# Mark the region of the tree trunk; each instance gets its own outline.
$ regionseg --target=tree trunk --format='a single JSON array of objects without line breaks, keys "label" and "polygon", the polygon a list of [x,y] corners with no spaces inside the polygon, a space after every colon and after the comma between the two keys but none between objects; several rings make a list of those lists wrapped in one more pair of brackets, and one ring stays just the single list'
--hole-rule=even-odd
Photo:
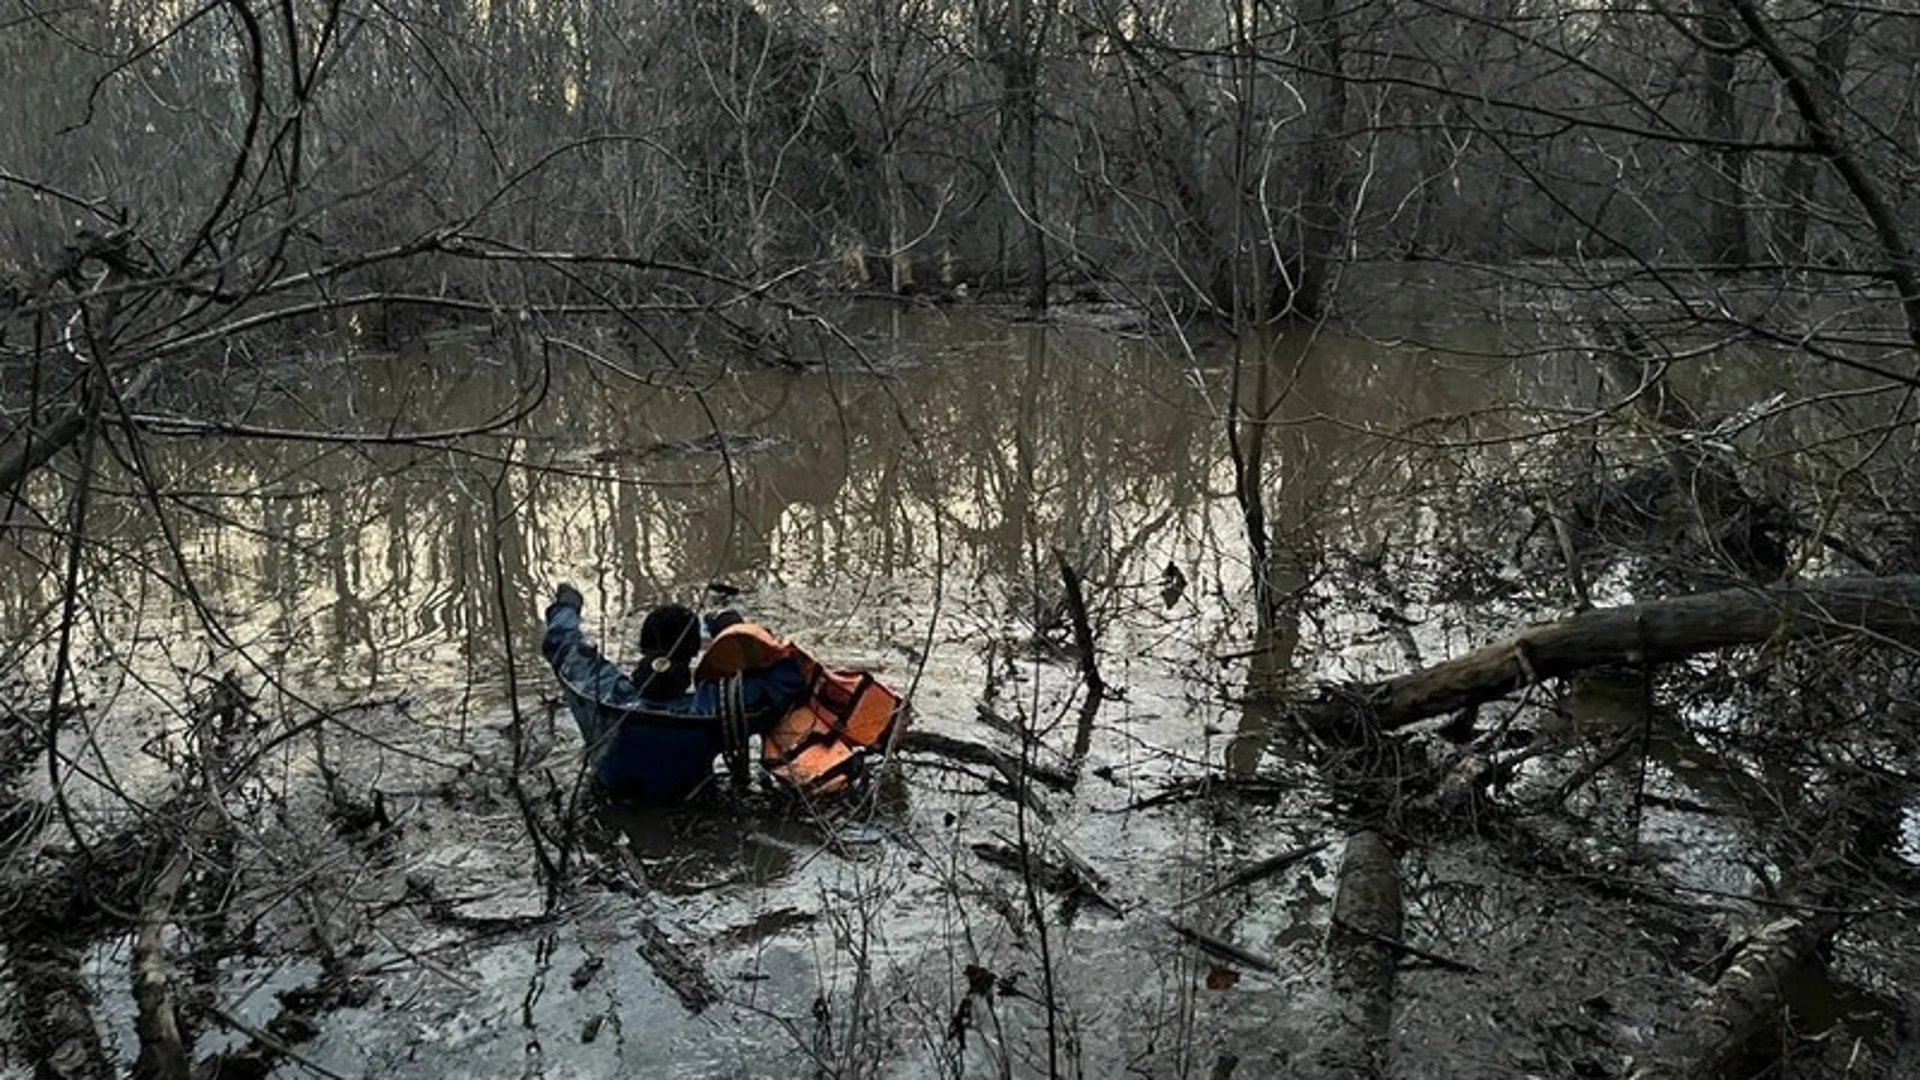
[{"label": "tree trunk", "polygon": [[[29,423],[0,443],[8,451],[0,461],[0,492],[5,492],[8,504],[17,498],[22,481],[84,435],[89,422],[87,402],[92,398],[83,385],[72,411],[37,429]],[[127,282],[127,273],[114,261],[113,248],[95,247],[88,254],[106,261],[106,269],[93,294],[108,292],[96,322],[99,329],[88,342],[89,349],[98,349],[101,342],[112,342],[122,304],[120,297],[109,291]],[[130,380],[117,392],[123,403],[137,399],[155,376],[156,362],[149,360],[140,364]],[[98,378],[113,370],[113,356],[95,356],[91,378]],[[74,273],[88,262],[76,255]],[[8,507],[0,506],[0,519],[4,517]],[[92,297],[80,297],[77,302],[83,305]],[[75,361],[85,362],[76,354]]]},{"label": "tree trunk", "polygon": [[1012,0],[1010,26],[1002,72],[1008,122],[1014,141],[1016,209],[1025,246],[1026,307],[1035,313],[1046,310],[1049,298],[1047,245],[1040,212],[1038,75],[1046,20],[1035,13],[1032,0]]},{"label": "tree trunk", "polygon": [[[1810,222],[1818,195],[1823,161],[1812,152],[1793,155],[1788,161],[1782,178],[1784,213],[1779,245],[1784,258],[1809,262],[1815,257],[1809,245]],[[1845,68],[1852,40],[1856,10],[1843,4],[1827,7],[1823,17],[1809,67],[1808,88],[1815,98],[1830,107],[1839,95],[1841,75]],[[1801,125],[1803,136],[1809,143],[1815,140],[1810,124],[1803,118]]]},{"label": "tree trunk", "polygon": [[1783,1003],[1783,992],[1791,976],[1814,957],[1816,947],[1836,929],[1839,919],[1833,915],[1795,914],[1774,920],[1757,931],[1740,950],[1724,974],[1696,1001],[1688,1024],[1661,1041],[1650,1060],[1635,1070],[1630,1080],[1677,1080],[1718,1075],[1735,1061],[1746,1043],[1773,1021]]},{"label": "tree trunk", "polygon": [[1302,61],[1308,73],[1310,134],[1305,156],[1300,213],[1300,268],[1291,296],[1275,308],[1310,320],[1328,315],[1333,299],[1335,273],[1346,243],[1346,198],[1343,163],[1347,86],[1343,71],[1343,47],[1339,8],[1335,0],[1303,0],[1301,20]]},{"label": "tree trunk", "polygon": [[1772,27],[1754,0],[1723,0],[1734,12],[1787,91],[1817,153],[1827,160],[1872,226],[1885,263],[1882,271],[1897,291],[1909,339],[1920,348],[1920,256],[1915,253],[1904,222],[1880,178],[1868,171],[1842,129],[1840,118],[1848,112],[1837,103],[1821,101],[1808,74],[1785,51]]},{"label": "tree trunk", "polygon": [[1789,1004],[1786,993],[1811,966],[1821,962],[1821,948],[1843,924],[1847,884],[1858,881],[1863,867],[1873,864],[1895,837],[1903,795],[1889,780],[1867,775],[1842,785],[1811,815],[1810,832],[1796,840],[1800,856],[1793,860],[1782,893],[1792,909],[1751,932],[1717,980],[1699,996],[1683,1025],[1665,1035],[1630,1080],[1679,1080],[1728,1074],[1743,1065],[1742,1056],[1778,1027]]},{"label": "tree trunk", "polygon": [[1747,151],[1738,145],[1741,135],[1735,86],[1738,69],[1736,52],[1743,37],[1736,18],[1722,0],[1703,0],[1699,21],[1704,50],[1703,72],[1707,135],[1718,143],[1712,154],[1712,178],[1709,186],[1708,261],[1726,269],[1738,269],[1750,262],[1750,245],[1745,200]]},{"label": "tree trunk", "polygon": [[132,958],[132,982],[136,1011],[135,1026],[140,1046],[133,1073],[137,1080],[189,1080],[192,1056],[181,1020],[171,974],[172,964],[164,937],[192,857],[190,841],[202,831],[212,814],[203,810],[170,856],[141,903]]},{"label": "tree trunk", "polygon": [[9,501],[24,478],[48,462],[62,450],[77,440],[86,428],[86,418],[82,412],[76,411],[61,417],[52,424],[39,428],[25,424],[10,442],[19,441],[0,462],[0,491],[8,493]]}]

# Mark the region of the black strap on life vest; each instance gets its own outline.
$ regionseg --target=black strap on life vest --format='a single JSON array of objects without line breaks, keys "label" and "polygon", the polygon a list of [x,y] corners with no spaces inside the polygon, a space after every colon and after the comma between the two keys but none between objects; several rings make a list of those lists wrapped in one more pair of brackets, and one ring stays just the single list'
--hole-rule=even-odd
[{"label": "black strap on life vest", "polygon": [[744,787],[748,780],[749,761],[748,752],[748,725],[744,701],[744,677],[737,674],[720,681],[718,687],[719,716],[722,733],[722,753],[730,778],[736,787]]},{"label": "black strap on life vest", "polygon": [[849,688],[829,677],[825,670],[817,668],[808,686],[808,692],[816,707],[816,711],[838,737],[846,738],[848,724],[863,697],[877,682],[870,673],[860,672],[853,686]]},{"label": "black strap on life vest", "polygon": [[831,731],[815,729],[807,732],[792,745],[785,748],[780,753],[767,755],[765,763],[769,768],[777,769],[790,765],[808,750],[818,746],[831,744],[840,740],[838,735]]},{"label": "black strap on life vest", "polygon": [[837,780],[845,778],[849,784],[857,786],[866,777],[865,768],[867,757],[864,748],[855,748],[846,758],[807,781],[804,789],[811,793],[828,788]]}]

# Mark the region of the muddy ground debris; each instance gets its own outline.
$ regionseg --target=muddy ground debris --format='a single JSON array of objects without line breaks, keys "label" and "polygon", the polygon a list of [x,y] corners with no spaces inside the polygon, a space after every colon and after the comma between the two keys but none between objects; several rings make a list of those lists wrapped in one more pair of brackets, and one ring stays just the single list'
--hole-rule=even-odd
[{"label": "muddy ground debris", "polygon": [[[1915,579],[1895,576],[1740,588],[1589,612],[1529,629],[1428,669],[1300,703],[1294,715],[1314,725],[1352,830],[1343,841],[1320,955],[1331,1000],[1312,1053],[1298,1067],[1329,1077],[1385,1075],[1397,1068],[1396,997],[1410,969],[1470,979],[1481,962],[1454,957],[1456,942],[1416,940],[1418,915],[1403,894],[1418,887],[1401,880],[1402,849],[1455,843],[1462,833],[1502,842],[1530,817],[1585,796],[1624,753],[1645,752],[1642,730],[1600,731],[1579,739],[1541,733],[1511,761],[1497,747],[1508,697],[1593,666],[1629,664],[1643,673],[1701,651],[1763,643],[1772,648],[1826,648],[1856,637],[1911,640],[1920,630]],[[220,1053],[232,1075],[264,1075],[326,1031],[328,1012],[365,1006],[364,984],[337,967],[304,993],[281,992],[282,1009],[265,1023],[247,1023],[206,998],[191,955],[177,951],[165,929],[208,893],[190,888],[188,853],[212,851],[226,819],[197,784],[156,809],[146,829],[93,844],[8,887],[10,909],[40,913],[8,938],[9,973],[16,986],[38,988],[27,1030],[51,1075],[108,1076],[114,1068],[93,1020],[94,988],[79,976],[81,950],[116,927],[133,934],[129,978],[143,1075],[182,1076],[194,1070],[194,1041],[215,1029],[237,1033],[244,1048]],[[1787,983],[1828,948],[1855,904],[1853,868],[1886,859],[1897,842],[1898,781],[1859,793],[1857,785],[1838,787],[1811,817],[1842,831],[1804,840],[1815,860],[1781,851],[1782,883],[1762,918],[1719,966],[1720,973],[1632,1075],[1653,1078],[1724,1070],[1778,1034]],[[1291,960],[1170,913],[1252,896],[1331,845],[1323,839],[1231,866],[1177,904],[1125,895],[1114,874],[1055,840],[1026,850],[1002,839],[971,844],[977,858],[1068,900],[1058,915],[1068,927],[1073,906],[1098,907],[1125,920],[1144,913],[1227,970],[1285,979]],[[685,925],[648,916],[633,922],[633,950],[692,1015],[726,1006],[739,992],[708,971],[713,958]],[[373,787],[361,798],[341,776],[323,775],[316,789],[338,840],[370,867],[404,868],[403,847],[413,829]],[[1075,777],[976,741],[926,732],[896,748],[906,757],[980,766],[985,789],[1073,791]],[[553,914],[471,914],[433,878],[409,873],[393,909],[472,942],[553,928]],[[1562,863],[1554,869],[1574,886],[1664,908],[1694,943],[1715,935],[1699,903],[1653,877],[1641,884],[1616,867]],[[1236,777],[1169,777],[1163,791],[1125,803],[1129,813],[1167,813],[1183,798],[1207,803],[1240,798]],[[627,848],[615,840],[610,864],[586,859],[572,893],[611,868],[627,895],[659,905],[642,869],[619,870]],[[1591,756],[1520,797],[1496,786],[1558,756]],[[231,721],[199,728],[208,762],[248,757]],[[1417,727],[1463,702],[1492,706],[1482,725]],[[811,913],[786,908],[781,925],[804,929]],[[1225,993],[1236,979],[1208,977]],[[574,977],[576,992],[599,981]]]}]

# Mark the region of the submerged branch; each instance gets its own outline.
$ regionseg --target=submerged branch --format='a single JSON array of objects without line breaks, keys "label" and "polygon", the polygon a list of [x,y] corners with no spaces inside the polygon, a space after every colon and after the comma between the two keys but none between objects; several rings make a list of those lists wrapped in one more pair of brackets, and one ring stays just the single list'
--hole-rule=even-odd
[{"label": "submerged branch", "polygon": [[1065,603],[1073,631],[1080,671],[1091,698],[1096,701],[1106,697],[1107,688],[1098,668],[1095,639],[1084,594],[1081,575],[1062,550],[1055,548],[1053,553],[1062,581]]},{"label": "submerged branch", "polygon": [[1254,882],[1275,874],[1331,846],[1326,840],[1291,849],[1252,863],[1213,886],[1195,895],[1179,901],[1175,908],[1187,907],[1206,900],[1237,887]]},{"label": "submerged branch", "polygon": [[1205,952],[1218,958],[1271,974],[1278,974],[1281,969],[1275,961],[1213,935],[1176,921],[1165,919],[1165,925],[1179,936],[1195,945]]},{"label": "submerged branch", "polygon": [[1024,788],[1028,780],[1058,791],[1072,791],[1075,782],[1074,777],[1062,771],[1032,762],[1024,762],[1019,758],[983,744],[918,729],[908,729],[901,737],[897,749],[902,752],[928,754],[956,761],[992,768],[1017,789]]}]

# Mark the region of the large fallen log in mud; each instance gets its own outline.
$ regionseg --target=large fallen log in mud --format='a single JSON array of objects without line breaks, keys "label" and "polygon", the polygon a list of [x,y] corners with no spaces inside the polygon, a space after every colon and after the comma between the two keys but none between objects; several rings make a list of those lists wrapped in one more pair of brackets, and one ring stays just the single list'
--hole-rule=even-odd
[{"label": "large fallen log in mud", "polygon": [[1337,728],[1362,719],[1388,730],[1492,700],[1524,686],[1609,663],[1665,663],[1700,653],[1734,646],[1861,634],[1907,642],[1920,641],[1920,575],[1841,578],[1729,589],[1586,612],[1560,621],[1539,624],[1449,661],[1385,681],[1348,688],[1304,708],[1311,722]]},{"label": "large fallen log in mud", "polygon": [[1754,1043],[1778,1047],[1778,1029],[1789,1007],[1789,991],[1808,969],[1822,962],[1821,951],[1845,921],[1849,887],[1894,844],[1904,796],[1884,780],[1869,775],[1837,787],[1811,820],[1818,823],[1812,834],[1797,841],[1801,850],[1781,890],[1789,910],[1759,926],[1741,942],[1719,977],[1701,993],[1683,1022],[1665,1035],[1631,1075],[1630,1080],[1678,1080],[1731,1073]]},{"label": "large fallen log in mud", "polygon": [[1327,947],[1335,1007],[1328,1023],[1327,1039],[1316,1056],[1315,1075],[1331,1078],[1386,1076],[1388,1069],[1388,1049],[1398,958],[1395,945],[1401,937],[1404,912],[1397,858],[1384,837],[1374,830],[1364,829],[1351,833],[1341,862]]},{"label": "large fallen log in mud", "polygon": [[132,978],[139,1051],[134,1072],[144,1080],[187,1080],[191,1073],[192,1053],[181,1020],[171,975],[172,965],[164,935],[174,916],[174,907],[186,878],[192,855],[189,839],[202,830],[211,816],[203,813],[171,852],[140,906],[132,962]]},{"label": "large fallen log in mud", "polygon": [[1817,948],[1837,929],[1840,919],[1833,914],[1792,914],[1765,924],[1746,941],[1722,976],[1703,993],[1693,1009],[1688,1024],[1661,1042],[1650,1059],[1633,1072],[1630,1080],[1675,1080],[1720,1075],[1738,1056],[1745,1044],[1779,1017],[1791,978],[1814,957]]}]

